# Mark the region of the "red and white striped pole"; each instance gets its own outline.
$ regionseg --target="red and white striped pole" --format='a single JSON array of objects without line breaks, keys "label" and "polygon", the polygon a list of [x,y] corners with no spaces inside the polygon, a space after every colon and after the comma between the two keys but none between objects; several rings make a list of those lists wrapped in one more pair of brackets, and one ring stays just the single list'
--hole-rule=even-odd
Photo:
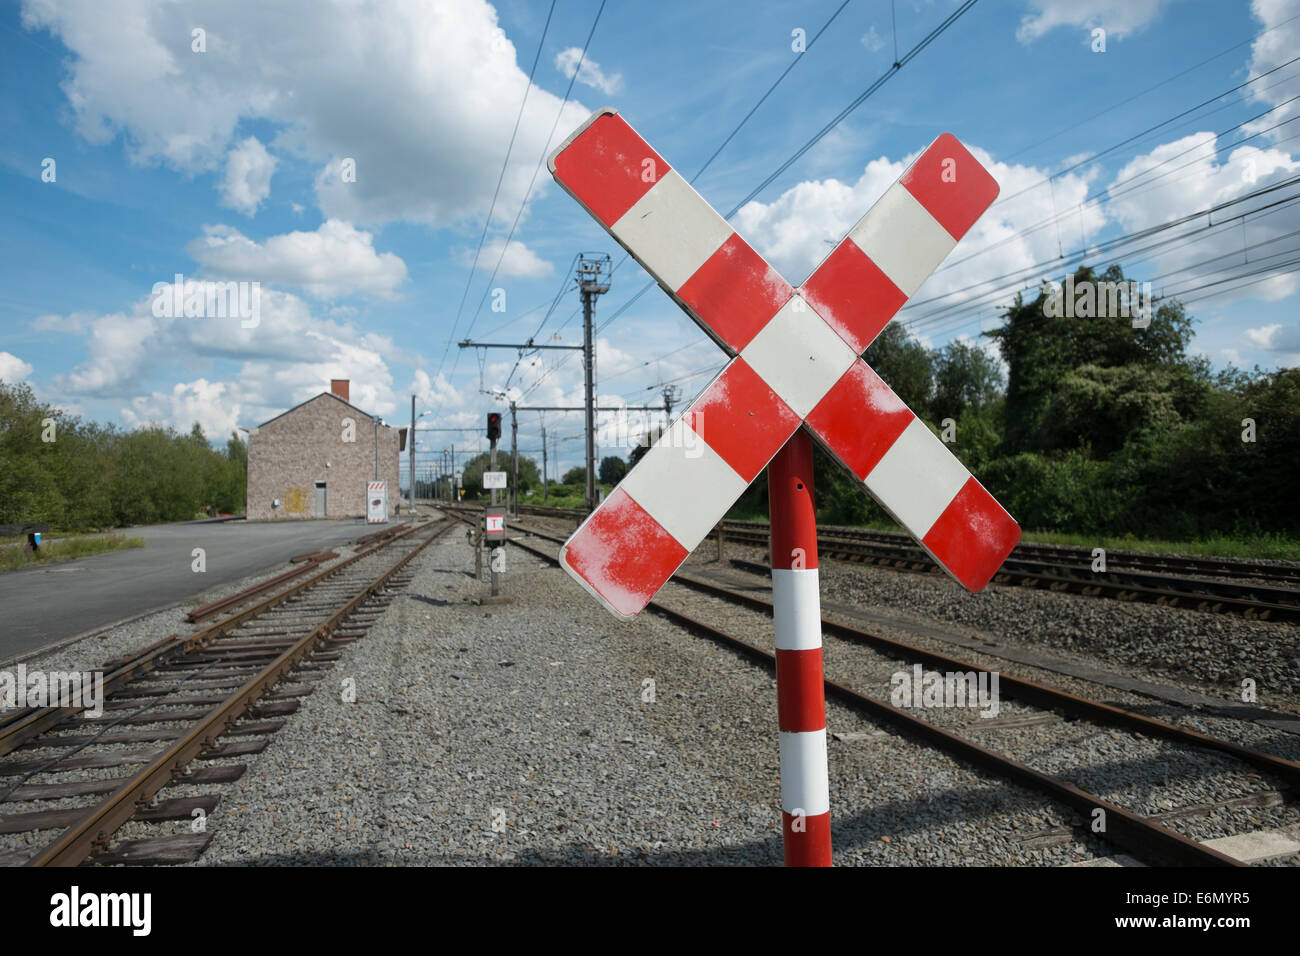
[{"label": "red and white striped pole", "polygon": [[811,438],[800,427],[768,466],[771,537],[770,543],[775,631],[784,857],[786,866],[828,866],[832,865],[826,738],[824,684]]}]

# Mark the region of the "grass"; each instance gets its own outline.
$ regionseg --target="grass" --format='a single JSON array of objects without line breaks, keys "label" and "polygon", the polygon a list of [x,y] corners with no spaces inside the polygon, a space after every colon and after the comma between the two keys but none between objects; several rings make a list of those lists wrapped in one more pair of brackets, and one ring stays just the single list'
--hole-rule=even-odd
[{"label": "grass", "polygon": [[[1027,543],[1058,545],[1105,549],[1251,559],[1272,559],[1300,562],[1300,541],[1282,534],[1232,535],[1215,535],[1200,539],[1181,541],[1125,535],[1103,534],[1083,534],[1036,530],[1023,532],[1023,540]],[[727,516],[738,520],[766,522],[767,512],[746,512],[734,511]],[[900,531],[899,526],[891,522],[871,522],[858,527],[889,531]],[[834,524],[819,517],[819,523],[826,525]]]},{"label": "grass", "polygon": [[43,542],[39,551],[34,554],[25,549],[26,536],[11,537],[0,540],[0,572],[17,570],[44,564],[58,563],[96,554],[145,546],[144,540],[138,537],[128,537],[121,534],[64,537]]},{"label": "grass", "polygon": [[[1272,559],[1300,562],[1300,541],[1282,534],[1232,535],[1216,535],[1194,540],[1182,541],[1113,534],[1080,534],[1038,530],[1024,532],[1023,539],[1026,543],[1047,544],[1107,549],[1253,559]],[[582,491],[553,485],[546,505],[561,508],[582,508],[585,504]],[[735,520],[765,522],[769,519],[766,510],[756,511],[734,508],[727,517]],[[889,521],[865,523],[859,527],[888,531],[900,531],[899,526]],[[542,505],[540,490],[532,496],[521,499],[521,503]],[[835,525],[819,515],[819,524]]]},{"label": "grass", "polygon": [[1255,559],[1274,559],[1300,562],[1300,541],[1278,534],[1244,535],[1233,536],[1219,535],[1191,541],[1175,541],[1141,538],[1130,535],[1084,535],[1045,531],[1025,532],[1024,541],[1035,543],[1079,546],[1091,548],[1100,547],[1110,550],[1126,550]]}]

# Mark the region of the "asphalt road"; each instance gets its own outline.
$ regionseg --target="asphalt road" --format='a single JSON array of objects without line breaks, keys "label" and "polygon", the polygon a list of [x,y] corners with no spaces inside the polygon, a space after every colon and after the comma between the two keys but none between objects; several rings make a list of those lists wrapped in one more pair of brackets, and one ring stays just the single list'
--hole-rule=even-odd
[{"label": "asphalt road", "polygon": [[[360,519],[289,521],[280,523],[192,522],[127,529],[123,533],[146,540],[146,547],[102,554],[48,566],[0,574],[0,662],[30,653],[87,631],[187,599],[206,590],[275,568],[292,556],[340,545],[377,529]],[[192,570],[194,548],[205,550],[206,570],[201,574]]]}]

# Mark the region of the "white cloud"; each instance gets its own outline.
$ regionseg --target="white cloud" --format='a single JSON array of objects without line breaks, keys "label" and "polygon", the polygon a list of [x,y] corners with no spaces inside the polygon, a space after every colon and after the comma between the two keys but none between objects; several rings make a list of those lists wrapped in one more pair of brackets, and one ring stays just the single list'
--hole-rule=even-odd
[{"label": "white cloud", "polygon": [[1059,26],[1093,29],[1099,27],[1106,30],[1108,38],[1121,38],[1140,31],[1157,18],[1168,0],[1027,0],[1032,12],[1024,16],[1017,31],[1017,39],[1023,43],[1033,42]]},{"label": "white cloud", "polygon": [[1245,334],[1249,342],[1257,348],[1268,350],[1274,348],[1273,342],[1282,328],[1281,324],[1273,323],[1258,328],[1248,329]]},{"label": "white cloud", "polygon": [[[402,356],[389,338],[315,316],[302,299],[276,289],[261,289],[258,324],[247,329],[239,317],[186,318],[155,314],[153,292],[137,300],[128,311],[97,317],[91,324],[87,358],[54,383],[62,395],[101,398],[131,398],[143,392],[141,384],[158,365],[212,366],[218,359],[239,363],[237,380],[224,382],[205,374],[202,387],[192,382],[179,392],[151,393],[143,404],[132,402],[133,423],[154,419],[188,429],[184,416],[192,406],[218,401],[234,407],[242,424],[257,423],[328,388],[329,378],[350,378],[354,403],[377,414],[391,414],[399,409],[387,363]],[[208,284],[188,279],[183,292],[189,295]],[[162,286],[160,296],[171,296],[174,285]],[[224,419],[209,410],[209,419],[218,424]]]},{"label": "white cloud", "polygon": [[[1235,199],[1295,174],[1300,164],[1284,151],[1247,145],[1238,147],[1221,157],[1216,153],[1217,139],[1212,132],[1197,132],[1158,147],[1129,161],[1116,175],[1110,188],[1113,198],[1107,207],[1128,233],[1161,225],[1192,212]],[[1153,252],[1154,272],[1165,280],[1157,284],[1157,294],[1192,294],[1195,287],[1224,277],[1225,270],[1239,269],[1246,261],[1244,246],[1250,246],[1249,262],[1261,268],[1290,245],[1264,245],[1300,228],[1300,208],[1285,206],[1249,217],[1243,230],[1239,221],[1226,228],[1202,231],[1193,241],[1174,244]],[[1292,272],[1244,288],[1240,296],[1273,301],[1294,293],[1300,286],[1300,277]],[[1220,221],[1274,201],[1273,194],[1233,206],[1215,219]],[[1231,292],[1215,301],[1220,304],[1231,301]],[[1142,189],[1125,190],[1142,184]]]},{"label": "white cloud", "polygon": [[873,25],[871,25],[867,34],[863,35],[860,39],[861,44],[870,52],[875,53],[880,51],[886,46],[886,42],[878,33]]},{"label": "white cloud", "polygon": [[[528,79],[491,6],[484,0],[317,0],[305,18],[299,5],[261,0],[123,0],[119,2],[23,0],[23,26],[51,31],[71,52],[63,86],[78,133],[94,144],[106,144],[121,133],[134,161],[165,164],[188,174],[219,170],[242,122],[263,121],[279,128],[272,147],[318,165],[317,197],[324,216],[366,225],[401,220],[444,226],[486,214]],[[545,148],[562,100],[539,88],[531,90],[497,205],[497,218],[511,222]],[[555,129],[561,141],[590,111],[570,101]],[[190,51],[192,25],[207,25],[207,53]],[[342,182],[337,173],[343,158],[355,159],[356,182]]]},{"label": "white cloud", "polygon": [[570,47],[557,54],[555,61],[556,68],[566,77],[572,79],[577,71],[577,82],[598,90],[608,95],[614,95],[620,92],[622,87],[622,76],[618,74],[606,75],[598,63],[589,58],[584,58],[582,48]]},{"label": "white cloud", "polygon": [[[882,157],[869,162],[856,182],[846,183],[833,178],[799,183],[768,204],[751,201],[734,216],[735,228],[791,282],[801,283],[904,170],[915,156],[894,160]],[[941,267],[912,298],[915,302],[1056,257],[1058,251],[1056,231],[1040,229],[1026,234],[1022,231],[1052,216],[1058,210],[1077,209],[1089,191],[1085,178],[1071,173],[1055,179],[1055,204],[1048,188],[1030,188],[1046,180],[1045,170],[995,161],[984,149],[965,144],[998,182],[1003,196],[1019,195],[992,208],[974,225],[951,258],[960,260],[988,246],[991,250],[962,265]],[[1062,227],[1073,237],[1094,237],[1107,222],[1095,203],[1068,217]],[[961,293],[954,301],[972,297],[970,293]],[[991,291],[987,286],[975,293]]]},{"label": "white cloud", "polygon": [[259,140],[250,136],[227,154],[225,177],[222,183],[222,204],[250,216],[255,214],[260,203],[270,195],[270,181],[277,164],[275,157],[271,156]]},{"label": "white cloud", "polygon": [[49,314],[39,316],[29,321],[29,326],[32,330],[40,332],[49,332],[72,333],[80,332],[87,328],[94,316],[86,313],[73,313],[65,316]]},{"label": "white cloud", "polygon": [[[1251,12],[1265,30],[1253,44],[1249,69],[1251,76],[1259,76],[1292,60],[1300,46],[1300,20],[1293,19],[1300,10],[1295,0],[1252,0]],[[1281,70],[1246,89],[1251,102],[1278,108],[1245,128],[1250,133],[1259,132],[1300,116],[1300,107],[1297,103],[1281,104],[1300,93],[1300,74]],[[1282,127],[1264,135],[1275,141],[1294,135],[1294,127]]]},{"label": "white cloud", "polygon": [[259,244],[232,227],[221,225],[203,227],[205,235],[188,243],[187,250],[211,275],[245,281],[256,281],[296,286],[319,298],[331,298],[358,293],[394,298],[396,287],[407,279],[407,269],[402,259],[393,253],[376,254],[371,233],[358,230],[349,223],[328,219],[314,232],[297,231],[271,237]]},{"label": "white cloud", "polygon": [[121,418],[129,427],[139,427],[156,423],[187,432],[197,420],[210,440],[226,439],[239,423],[241,403],[233,398],[233,388],[226,383],[214,382],[201,378],[192,382],[175,384],[169,393],[153,392],[146,396],[138,396],[132,399],[130,405],[120,409]]},{"label": "white cloud", "polygon": [[[504,238],[496,238],[485,243],[479,253],[476,264],[479,269],[486,269],[489,273],[495,267],[498,278],[511,276],[528,278],[543,277],[553,274],[554,268],[551,263],[539,257],[523,243],[512,239],[506,247]],[[462,265],[469,266],[473,257],[469,249],[463,249],[458,257]]]},{"label": "white cloud", "polygon": [[9,383],[16,383],[25,380],[33,370],[33,366],[7,351],[0,351],[0,380]]}]

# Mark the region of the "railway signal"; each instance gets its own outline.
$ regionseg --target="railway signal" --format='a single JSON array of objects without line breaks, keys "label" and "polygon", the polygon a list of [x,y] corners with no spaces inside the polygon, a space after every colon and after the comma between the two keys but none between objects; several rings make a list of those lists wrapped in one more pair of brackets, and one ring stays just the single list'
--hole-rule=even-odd
[{"label": "railway signal", "polygon": [[638,614],[769,462],[784,829],[787,864],[830,864],[829,815],[811,461],[810,432],[956,581],[976,593],[986,585],[1021,536],[1015,521],[859,356],[998,195],[997,183],[954,136],[943,133],[922,153],[798,289],[790,285],[611,108],[590,116],[549,158],[552,173],[732,359],[725,368],[567,541],[559,557],[567,572],[619,618]]},{"label": "railway signal", "polygon": [[487,416],[487,438],[491,441],[495,441],[499,439],[501,434],[501,413],[491,412]]}]

